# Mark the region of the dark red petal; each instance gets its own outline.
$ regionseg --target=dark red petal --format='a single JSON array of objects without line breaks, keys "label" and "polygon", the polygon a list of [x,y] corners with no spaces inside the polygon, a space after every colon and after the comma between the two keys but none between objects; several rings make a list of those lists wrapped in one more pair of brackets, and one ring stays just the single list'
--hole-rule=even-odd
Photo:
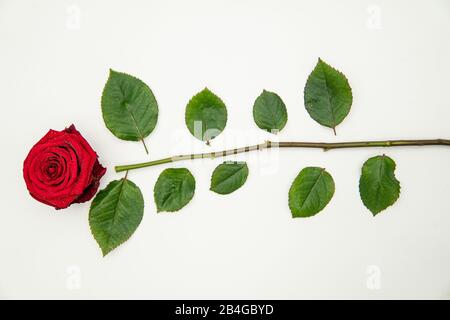
[{"label": "dark red petal", "polygon": [[76,203],[82,203],[91,200],[94,196],[98,190],[100,184],[100,180],[106,172],[106,168],[105,168],[99,163],[98,158],[95,163],[93,168],[91,182],[81,195],[73,202]]},{"label": "dark red petal", "polygon": [[[33,146],[26,158],[24,162],[23,173],[27,188],[32,196],[37,200],[41,202],[59,209],[66,208],[73,203],[85,202],[91,199],[98,190],[100,178],[105,174],[106,169],[99,164],[96,153],[85,139],[76,129],[74,125],[71,126],[61,131],[50,130],[40,141]],[[45,171],[51,166],[52,171]]]},{"label": "dark red petal", "polygon": [[73,134],[81,135],[74,125],[73,124],[71,125],[67,128],[64,129],[64,131],[68,133]]}]

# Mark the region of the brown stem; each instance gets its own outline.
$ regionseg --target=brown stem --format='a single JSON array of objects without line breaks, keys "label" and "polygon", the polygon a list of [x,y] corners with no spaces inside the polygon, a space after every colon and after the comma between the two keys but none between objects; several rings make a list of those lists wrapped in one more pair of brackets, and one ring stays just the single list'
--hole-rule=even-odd
[{"label": "brown stem", "polygon": [[355,148],[380,147],[418,146],[442,145],[446,146],[450,146],[450,140],[444,139],[431,139],[427,140],[395,140],[373,141],[345,142],[330,143],[320,142],[275,142],[267,141],[261,144],[215,152],[181,155],[161,159],[137,164],[116,166],[114,171],[119,172],[137,169],[147,167],[184,160],[188,160],[208,158],[214,158],[223,157],[258,150],[277,148],[318,148],[327,151],[332,149]]}]

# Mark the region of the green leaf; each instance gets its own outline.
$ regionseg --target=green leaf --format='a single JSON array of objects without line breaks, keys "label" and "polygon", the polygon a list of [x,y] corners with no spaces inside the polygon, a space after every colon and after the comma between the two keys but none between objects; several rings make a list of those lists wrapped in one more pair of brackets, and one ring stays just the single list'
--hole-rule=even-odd
[{"label": "green leaf", "polygon": [[191,201],[194,195],[195,189],[195,179],[189,170],[185,168],[170,168],[163,171],[158,178],[154,188],[154,197],[157,208],[157,212],[165,211],[170,212],[178,211]]},{"label": "green leaf", "polygon": [[225,162],[219,165],[214,171],[212,175],[211,181],[211,185],[210,190],[219,194],[229,194],[240,188],[246,181],[248,176],[248,165],[244,162]]},{"label": "green leaf", "polygon": [[363,165],[359,184],[360,196],[365,206],[371,211],[374,216],[388,207],[394,204],[399,197],[400,191],[400,184],[395,175],[396,164],[392,159],[384,155],[380,156],[376,156],[369,159]]},{"label": "green leaf", "polygon": [[206,88],[194,96],[189,102],[186,108],[185,115],[185,121],[188,128],[192,135],[198,139],[203,141],[207,141],[207,144],[224,130],[227,122],[227,110],[225,105],[222,100],[208,89]]},{"label": "green leaf", "polygon": [[324,209],[334,195],[335,185],[332,177],[325,169],[316,167],[307,167],[300,172],[293,182],[289,191],[289,205],[293,218],[302,217],[309,217],[314,215]]},{"label": "green leaf", "polygon": [[134,141],[142,141],[146,151],[148,153],[144,140],[154,129],[156,125],[158,117],[158,107],[157,102],[150,88],[142,81],[130,75],[110,70],[109,78],[104,88],[101,101],[102,110],[104,122],[109,130],[117,137],[123,140]]},{"label": "green leaf", "polygon": [[132,182],[125,179],[113,181],[103,190],[98,193],[92,202],[89,214],[89,222],[91,231],[102,251],[104,256],[117,247],[129,239],[139,225],[142,219],[144,210],[144,202],[142,194],[139,188]]},{"label": "green leaf", "polygon": [[275,134],[283,129],[287,122],[288,117],[286,107],[284,103],[280,97],[275,93],[264,90],[261,94],[255,101],[253,108],[253,114],[254,120],[258,127],[264,130],[266,130]]},{"label": "green leaf", "polygon": [[306,109],[311,117],[316,121],[322,125],[333,129],[336,135],[336,126],[341,123],[348,114],[352,104],[352,91],[347,79],[343,74],[326,63],[319,58],[318,62],[315,68],[309,76],[304,91],[304,102]]}]

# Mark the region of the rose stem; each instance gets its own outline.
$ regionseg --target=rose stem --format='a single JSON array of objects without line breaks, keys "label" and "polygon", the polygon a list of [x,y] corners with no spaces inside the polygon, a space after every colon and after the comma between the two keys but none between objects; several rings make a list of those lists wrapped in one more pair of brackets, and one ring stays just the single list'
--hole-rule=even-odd
[{"label": "rose stem", "polygon": [[450,140],[442,139],[432,139],[428,140],[397,140],[375,141],[345,142],[330,143],[318,142],[275,142],[267,141],[261,144],[239,148],[215,152],[184,155],[180,155],[142,163],[137,164],[116,166],[114,171],[120,172],[142,168],[164,164],[178,161],[208,158],[214,158],[223,157],[258,150],[277,148],[318,148],[327,151],[332,149],[355,148],[382,147],[416,146],[443,145],[450,146]]}]

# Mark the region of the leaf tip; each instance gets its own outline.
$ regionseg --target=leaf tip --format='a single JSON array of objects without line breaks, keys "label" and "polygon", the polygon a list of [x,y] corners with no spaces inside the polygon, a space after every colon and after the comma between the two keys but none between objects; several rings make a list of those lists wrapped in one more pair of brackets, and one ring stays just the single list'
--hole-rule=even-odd
[{"label": "leaf tip", "polygon": [[106,248],[100,247],[102,252],[102,257],[105,258],[111,251],[110,249]]}]

